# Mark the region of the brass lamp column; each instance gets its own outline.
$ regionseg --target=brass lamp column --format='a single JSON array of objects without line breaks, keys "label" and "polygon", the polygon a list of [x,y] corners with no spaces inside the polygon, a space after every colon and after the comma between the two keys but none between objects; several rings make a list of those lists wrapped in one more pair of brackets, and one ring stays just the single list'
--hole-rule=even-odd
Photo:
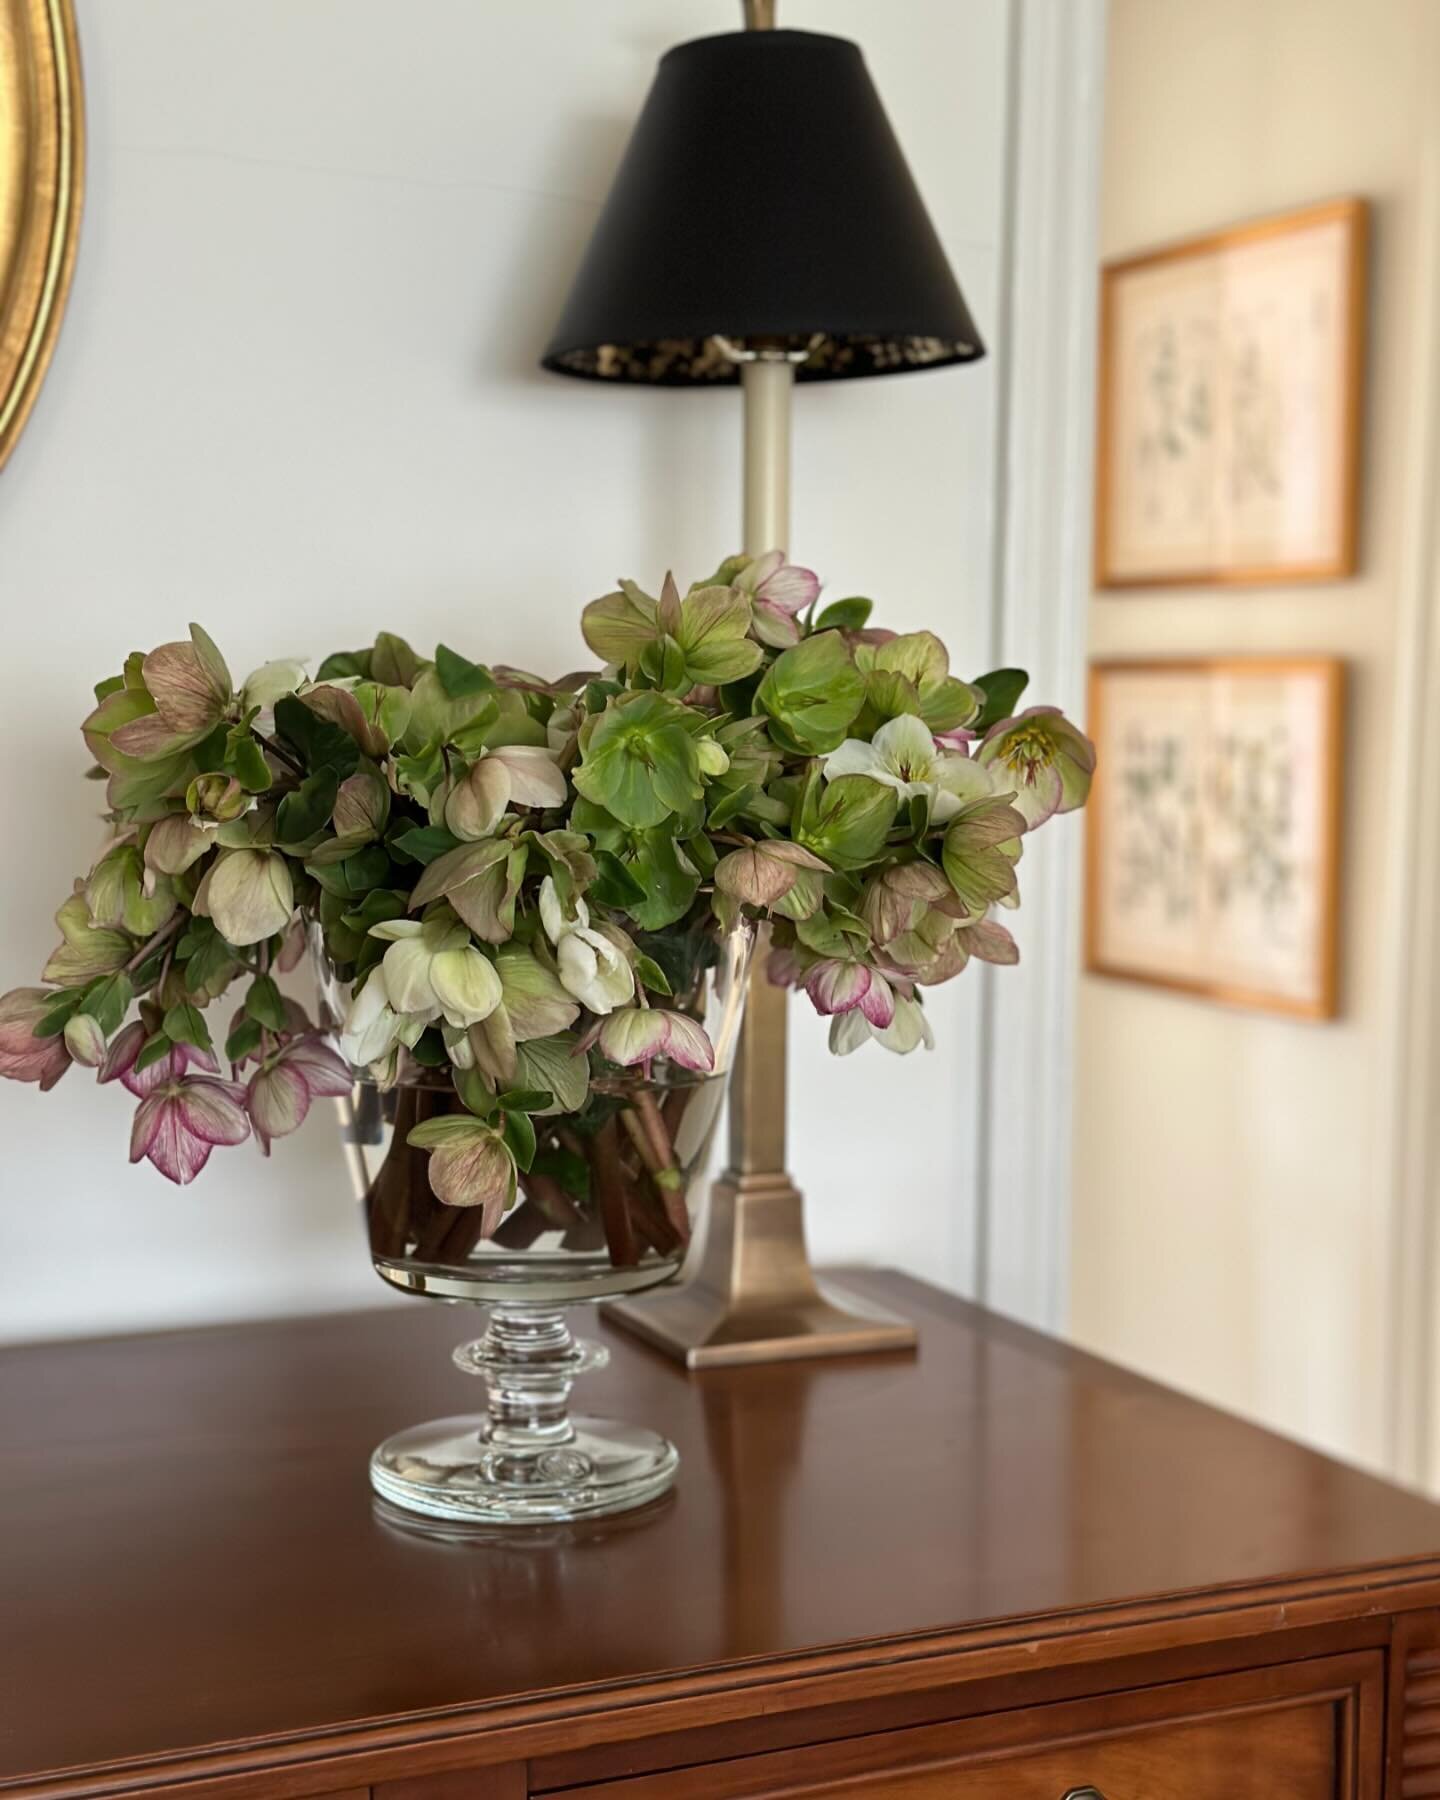
[{"label": "brass lamp column", "polygon": [[[742,384],[744,419],[744,550],[789,550],[790,418],[794,382],[885,375],[975,360],[984,350],[855,45],[819,34],[774,30],[774,0],[744,0],[749,30],[681,44],[664,57],[543,365],[559,374],[661,386]],[[712,1189],[705,1228],[676,1286],[607,1308],[611,1317],[692,1367],[907,1347],[916,1341],[912,1325],[821,1288],[808,1264],[800,1194],[786,1169],[786,992],[766,981],[761,944],[730,1092],[730,1164]]]}]

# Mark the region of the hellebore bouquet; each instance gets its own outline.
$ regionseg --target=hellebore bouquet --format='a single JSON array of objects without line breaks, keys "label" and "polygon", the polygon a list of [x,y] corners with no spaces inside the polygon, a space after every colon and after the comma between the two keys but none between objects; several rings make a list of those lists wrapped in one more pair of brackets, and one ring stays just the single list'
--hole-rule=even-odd
[{"label": "hellebore bouquet", "polygon": [[[498,1227],[536,1153],[536,1118],[583,1119],[625,1071],[709,1072],[715,1053],[688,995],[697,965],[741,918],[770,922],[769,979],[805,990],[842,1055],[871,1038],[901,1054],[931,1043],[922,992],[980,960],[1014,963],[1017,946],[993,911],[1018,904],[1017,867],[1027,833],[1086,799],[1094,760],[1090,742],[1053,708],[1015,712],[1026,677],[1015,669],[961,681],[935,635],[870,629],[871,602],[851,597],[820,608],[818,578],[775,553],[731,559],[683,595],[668,576],[657,599],[629,582],[583,609],[582,635],[604,669],[551,681],[439,647],[429,660],[387,632],[370,649],[327,656],[311,679],[299,662],[267,663],[239,686],[206,632],[128,658],[122,673],[101,683],[82,734],[106,784],[108,844],[56,915],[62,940],[34,986],[0,998],[0,1074],[50,1087],[76,1062],[138,1098],[130,1151],[182,1184],[202,1170],[213,1148],[254,1137],[263,1151],[300,1125],[315,1097],[347,1093],[358,1070],[383,1087],[417,1071],[451,1094],[452,1108],[410,1130],[440,1202],[483,1207],[486,1232]],[[310,942],[347,997],[338,1049],[277,983]],[[662,1189],[669,1145],[635,1131]],[[233,1003],[223,1030],[209,1023],[226,994]]]}]

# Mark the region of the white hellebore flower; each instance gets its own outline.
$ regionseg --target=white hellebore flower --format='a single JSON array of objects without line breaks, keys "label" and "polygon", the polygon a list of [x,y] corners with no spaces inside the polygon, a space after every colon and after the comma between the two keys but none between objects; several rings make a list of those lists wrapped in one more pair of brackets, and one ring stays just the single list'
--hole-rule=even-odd
[{"label": "white hellebore flower", "polygon": [[390,1004],[383,968],[377,966],[352,1000],[348,1016],[339,1039],[340,1055],[354,1068],[367,1068],[387,1056],[398,1040],[404,1022]]},{"label": "white hellebore flower", "polygon": [[464,926],[402,919],[387,921],[372,928],[371,935],[390,941],[380,966],[389,1003],[397,1013],[422,1018],[426,1025],[440,1018],[453,1027],[464,1028],[488,1018],[503,998],[500,978],[491,960],[473,945]]},{"label": "white hellebore flower", "polygon": [[848,738],[823,762],[826,780],[858,773],[891,787],[903,798],[926,794],[930,800],[932,821],[942,823],[954,816],[966,802],[991,795],[995,787],[987,770],[966,756],[942,750],[923,721],[909,713],[890,720],[878,729],[871,742]]},{"label": "white hellebore flower", "polygon": [[588,907],[582,898],[575,898],[573,915],[566,916],[552,878],[547,876],[541,886],[539,909],[543,927],[556,948],[558,975],[566,991],[593,1013],[601,1016],[629,1003],[635,992],[634,976],[630,964],[620,949],[601,933],[590,928]]},{"label": "white hellebore flower", "polygon": [[859,1008],[837,1014],[832,1018],[829,1039],[829,1049],[835,1055],[849,1055],[872,1037],[885,1048],[897,1054],[905,1055],[922,1046],[928,1050],[934,1049],[934,1037],[922,1006],[914,999],[896,993],[892,1024],[883,1028],[874,1027]]},{"label": "white hellebore flower", "polygon": [[559,977],[566,990],[594,1014],[603,1015],[633,999],[635,985],[633,971],[621,951],[601,934],[586,927],[578,927],[564,934],[557,948],[557,961]]}]

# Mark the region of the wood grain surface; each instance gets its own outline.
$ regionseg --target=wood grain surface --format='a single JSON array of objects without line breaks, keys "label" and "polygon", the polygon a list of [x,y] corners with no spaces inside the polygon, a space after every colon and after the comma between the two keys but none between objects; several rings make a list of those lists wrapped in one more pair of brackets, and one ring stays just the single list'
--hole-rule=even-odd
[{"label": "wood grain surface", "polygon": [[223,1777],[226,1796],[272,1793],[319,1793],[510,1758],[574,1755],[576,1747],[1093,1661],[1352,1622],[1355,1632],[1440,1599],[1440,1508],[902,1277],[870,1275],[853,1284],[920,1323],[920,1354],[718,1371],[694,1376],[627,1339],[611,1337],[612,1367],[584,1382],[584,1404],[660,1428],[682,1449],[679,1489],[654,1511],[607,1524],[451,1540],[419,1534],[376,1508],[365,1480],[370,1447],[395,1428],[479,1401],[447,1354],[479,1321],[432,1303],[329,1318],[7,1350],[0,1364],[0,1787],[60,1795]]}]

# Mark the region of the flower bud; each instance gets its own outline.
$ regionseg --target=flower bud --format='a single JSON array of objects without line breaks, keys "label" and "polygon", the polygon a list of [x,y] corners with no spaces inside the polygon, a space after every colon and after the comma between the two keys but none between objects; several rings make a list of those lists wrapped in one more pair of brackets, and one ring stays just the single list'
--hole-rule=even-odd
[{"label": "flower bud", "polygon": [[333,827],[339,836],[359,842],[378,838],[388,821],[390,806],[389,787],[377,771],[363,768],[344,780],[339,787],[333,812]]},{"label": "flower bud", "polygon": [[74,1060],[86,1067],[99,1067],[106,1056],[106,1037],[97,1020],[89,1014],[77,1011],[66,1023],[63,1034],[65,1046]]},{"label": "flower bud", "polygon": [[466,1027],[483,1021],[500,1005],[502,997],[501,981],[493,963],[478,948],[468,946],[442,951],[432,957],[429,976],[434,995],[446,1020],[452,1025]]},{"label": "flower bud", "polygon": [[237,780],[217,772],[198,776],[190,782],[185,795],[186,810],[197,820],[227,823],[241,817],[250,807],[251,799]]},{"label": "flower bud", "polygon": [[474,841],[488,837],[502,818],[511,797],[511,780],[508,770],[498,759],[487,757],[473,765],[451,788],[444,802],[444,820],[447,827],[455,836],[465,841]]}]

